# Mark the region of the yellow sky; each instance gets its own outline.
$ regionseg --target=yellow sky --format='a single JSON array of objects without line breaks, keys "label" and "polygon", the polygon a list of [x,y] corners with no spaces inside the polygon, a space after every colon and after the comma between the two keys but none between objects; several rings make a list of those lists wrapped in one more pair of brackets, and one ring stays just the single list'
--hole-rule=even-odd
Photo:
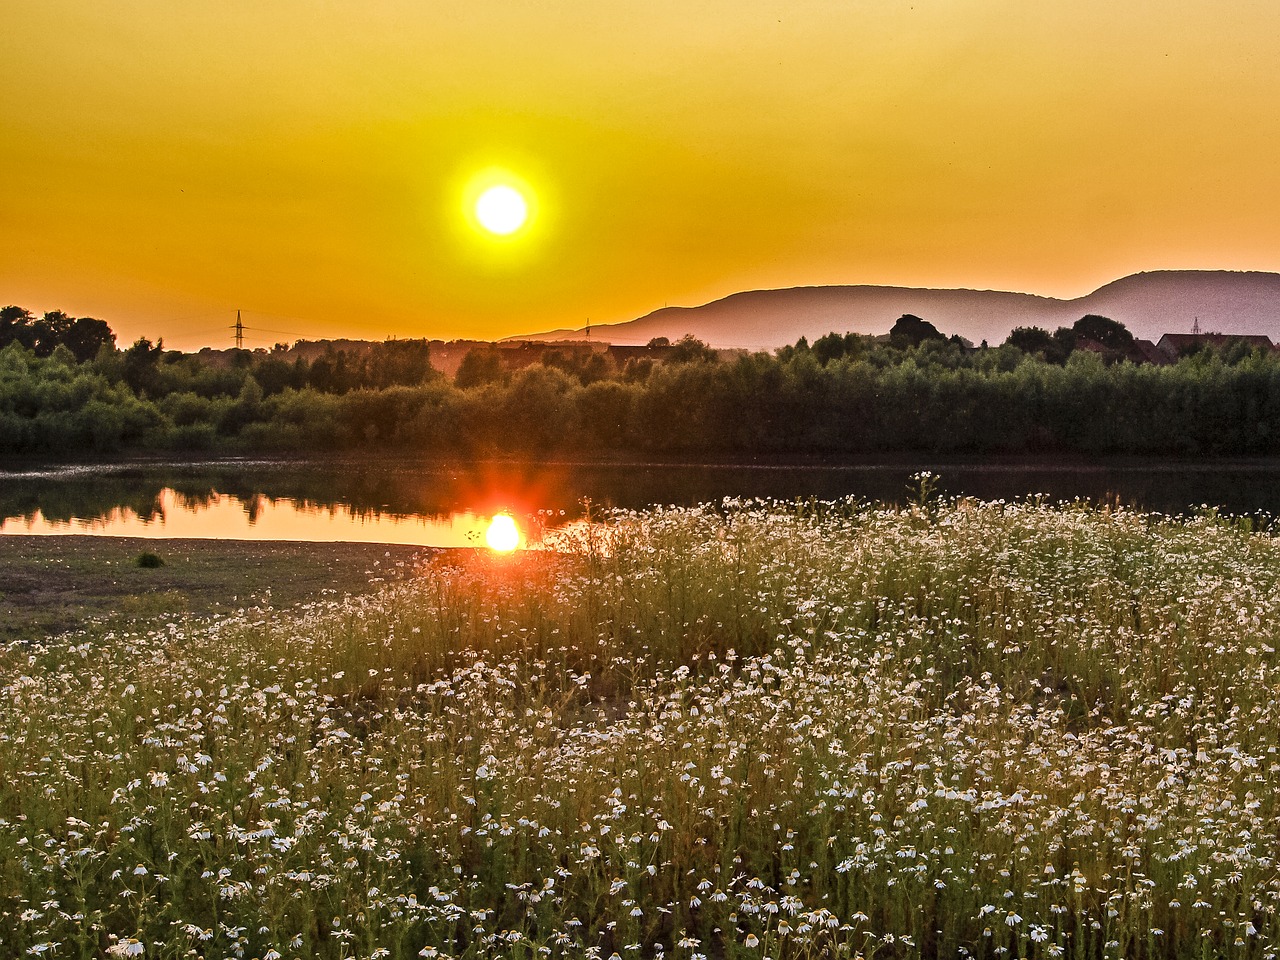
[{"label": "yellow sky", "polygon": [[[649,0],[645,4],[574,0],[270,0],[111,0],[7,0],[0,23],[0,232],[0,302],[106,318],[126,343],[143,334],[175,347],[228,346],[235,308],[244,308],[252,346],[305,337],[490,337],[633,318],[665,304],[696,304],[742,289],[822,283],[882,283],[999,288],[1073,297],[1131,271],[1176,267],[1280,269],[1280,3],[1209,0],[845,0]],[[468,225],[461,206],[472,176],[499,167],[533,188],[537,218],[510,240],[486,240]]]}]

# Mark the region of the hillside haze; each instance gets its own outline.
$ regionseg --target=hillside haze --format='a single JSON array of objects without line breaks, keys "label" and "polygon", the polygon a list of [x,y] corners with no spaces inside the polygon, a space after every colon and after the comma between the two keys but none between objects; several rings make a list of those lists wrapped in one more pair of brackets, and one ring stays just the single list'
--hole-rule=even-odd
[{"label": "hillside haze", "polygon": [[[1015,326],[1039,326],[1051,330],[1061,325],[1069,326],[1085,314],[1101,314],[1124,323],[1137,337],[1155,340],[1165,333],[1187,333],[1198,317],[1202,330],[1239,334],[1264,334],[1280,340],[1280,273],[1264,272],[1196,271],[1148,271],[1116,280],[1083,297],[1065,300],[1022,293],[963,289],[935,289],[866,285],[802,287],[742,292],[696,307],[666,307],[629,322],[592,325],[592,338],[617,344],[643,344],[655,337],[678,338],[689,333],[716,347],[768,350],[833,331],[877,335],[887,333],[897,318],[908,312],[929,321],[943,332],[994,345],[1003,341]],[[585,328],[510,338],[541,340],[583,339]]]}]

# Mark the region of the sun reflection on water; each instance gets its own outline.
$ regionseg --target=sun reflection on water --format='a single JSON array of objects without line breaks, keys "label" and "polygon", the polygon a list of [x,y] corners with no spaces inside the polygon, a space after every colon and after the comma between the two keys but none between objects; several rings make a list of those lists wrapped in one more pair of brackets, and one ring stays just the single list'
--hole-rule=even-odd
[{"label": "sun reflection on water", "polygon": [[508,553],[517,549],[521,540],[521,533],[513,518],[507,514],[497,514],[492,519],[486,531],[485,540],[489,548],[500,553]]},{"label": "sun reflection on water", "polygon": [[361,510],[345,504],[318,504],[288,497],[240,496],[214,492],[195,499],[170,488],[163,488],[143,512],[136,506],[120,505],[81,516],[47,517],[39,508],[21,516],[0,517],[0,534],[77,535],[119,536],[152,539],[241,539],[259,541],[361,542],[419,545],[446,548],[490,548],[498,553],[540,545],[547,529],[565,521],[548,510],[533,512],[494,502],[496,496],[479,496],[464,508],[423,514],[394,510]]}]

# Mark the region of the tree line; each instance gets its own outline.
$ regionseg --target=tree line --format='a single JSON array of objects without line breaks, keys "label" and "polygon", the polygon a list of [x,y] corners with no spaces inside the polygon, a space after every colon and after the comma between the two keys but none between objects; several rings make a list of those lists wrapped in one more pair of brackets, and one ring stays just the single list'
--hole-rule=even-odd
[{"label": "tree line", "polygon": [[0,349],[14,342],[41,357],[47,357],[60,346],[65,347],[80,363],[96,357],[101,350],[114,348],[116,338],[106,321],[90,317],[74,318],[61,311],[48,311],[38,318],[30,311],[13,304],[0,309]]},{"label": "tree line", "polygon": [[[28,335],[38,321],[28,318],[5,327],[0,355],[0,453],[62,456],[142,450],[305,453],[375,450],[438,456],[658,455],[731,458],[757,454],[847,457],[879,452],[1260,455],[1280,453],[1280,361],[1274,353],[1235,348],[1197,353],[1166,367],[1124,361],[1120,341],[1113,354],[1069,349],[1070,334],[1040,332],[1062,349],[1047,348],[1039,334],[1015,331],[1000,347],[972,349],[919,318],[902,318],[888,339],[833,333],[770,353],[722,354],[689,337],[670,348],[661,362],[637,358],[620,365],[598,352],[550,348],[533,364],[512,370],[496,347],[478,347],[451,379],[434,370],[424,341],[389,341],[358,352],[327,350],[311,359],[284,360],[275,353],[240,351],[215,359],[168,350],[145,339],[118,350],[108,328],[92,356],[68,334],[78,322],[51,324],[37,336]],[[1123,340],[1123,326],[1107,319],[1100,332]]]}]

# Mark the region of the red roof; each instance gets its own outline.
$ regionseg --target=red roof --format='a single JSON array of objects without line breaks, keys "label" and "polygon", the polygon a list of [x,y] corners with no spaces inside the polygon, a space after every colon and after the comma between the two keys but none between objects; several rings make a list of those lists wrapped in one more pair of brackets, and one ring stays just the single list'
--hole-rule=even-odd
[{"label": "red roof", "polygon": [[1225,347],[1240,342],[1257,349],[1274,350],[1275,346],[1267,335],[1240,335],[1215,333],[1186,334],[1166,333],[1158,341],[1157,347],[1168,355],[1177,357],[1190,352],[1194,352],[1206,346]]}]

